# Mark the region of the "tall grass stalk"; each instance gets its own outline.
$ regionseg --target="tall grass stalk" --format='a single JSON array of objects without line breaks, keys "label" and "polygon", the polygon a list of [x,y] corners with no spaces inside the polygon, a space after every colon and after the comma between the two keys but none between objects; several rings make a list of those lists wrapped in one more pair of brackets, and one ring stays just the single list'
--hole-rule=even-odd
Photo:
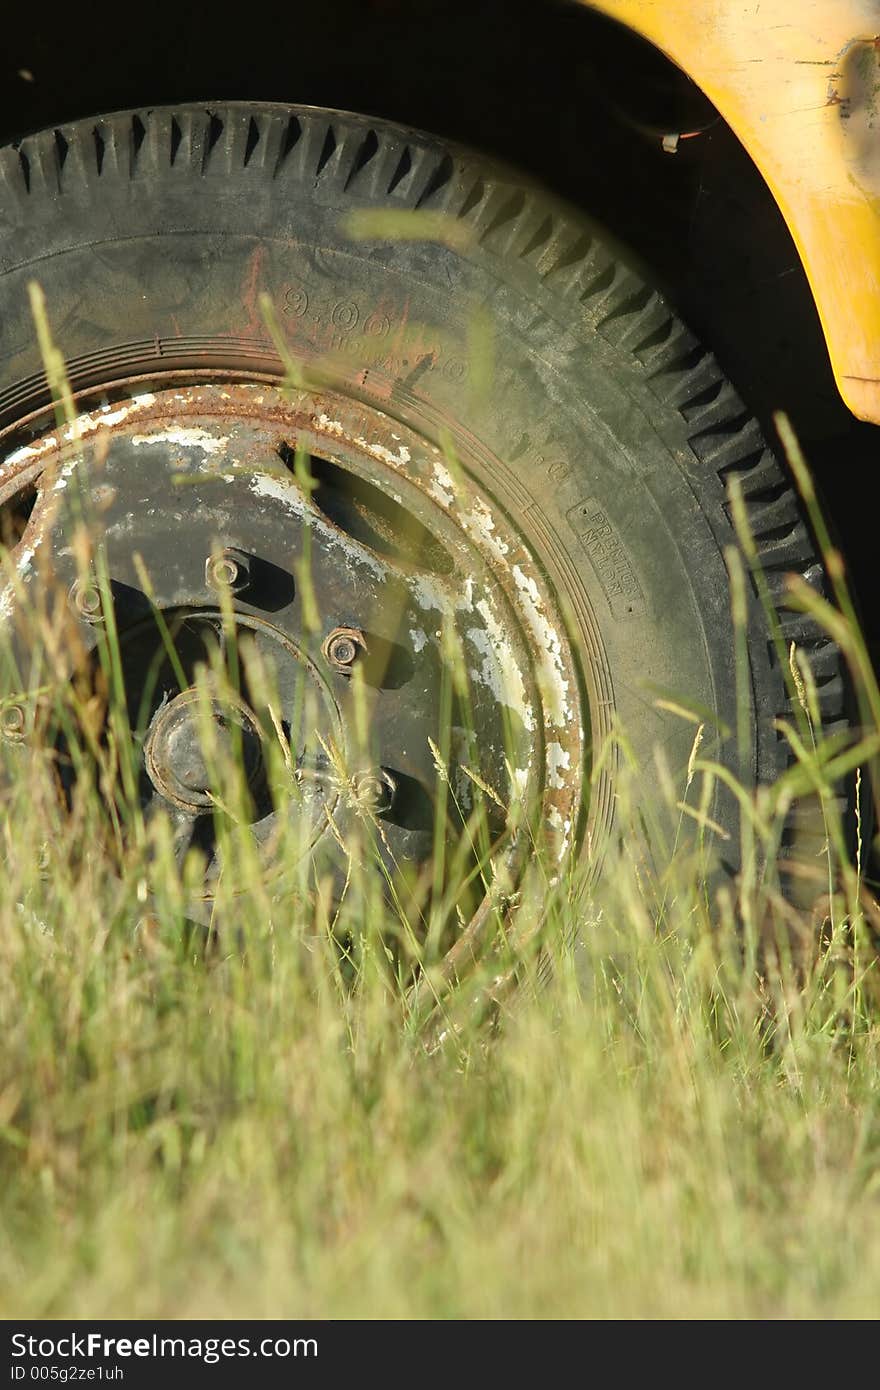
[{"label": "tall grass stalk", "polygon": [[[71,807],[61,807],[46,747],[18,748],[0,826],[0,1307],[4,1316],[344,1316],[348,1317],[875,1316],[880,1298],[880,1078],[874,928],[880,916],[848,851],[847,813],[834,788],[880,748],[880,704],[843,591],[831,603],[796,589],[794,596],[838,637],[860,685],[864,723],[854,745],[822,741],[807,669],[781,647],[796,699],[788,732],[795,762],[776,786],[755,791],[710,756],[706,721],[671,699],[664,703],[694,727],[691,759],[680,775],[658,763],[656,804],[644,807],[625,730],[616,730],[618,834],[598,887],[586,865],[559,872],[541,856],[519,886],[491,872],[485,806],[498,790],[475,795],[470,854],[458,862],[439,835],[433,877],[419,887],[361,869],[381,848],[380,825],[364,813],[341,900],[309,872],[294,828],[275,847],[286,876],[269,882],[245,823],[248,791],[234,765],[217,767],[216,831],[224,856],[209,922],[196,931],[192,911],[204,868],[197,854],[180,855],[173,820],[140,816],[122,722],[117,633],[106,624],[104,697],[121,722],[111,748],[92,738],[75,690],[55,699],[47,727],[64,737],[79,778]],[[461,879],[489,890],[495,953],[449,996],[438,965]],[[788,867],[816,888],[800,910],[783,891],[778,862],[787,812],[802,795],[818,796],[828,833],[821,858]],[[268,717],[278,719],[271,675],[243,651],[224,653],[199,673],[205,697],[233,700],[243,670]],[[709,807],[722,784],[740,808],[742,871],[725,877]],[[49,688],[50,659],[4,675],[8,696],[18,679],[33,694]],[[737,551],[728,554],[740,647],[748,576]],[[455,802],[444,729],[433,747],[441,803]],[[297,796],[281,740],[269,776],[278,799]],[[450,635],[450,675],[440,705],[464,704]],[[442,1003],[439,1028],[421,1027],[423,996]],[[100,555],[85,554],[110,608]],[[410,984],[420,969],[425,982],[417,1008]]]}]

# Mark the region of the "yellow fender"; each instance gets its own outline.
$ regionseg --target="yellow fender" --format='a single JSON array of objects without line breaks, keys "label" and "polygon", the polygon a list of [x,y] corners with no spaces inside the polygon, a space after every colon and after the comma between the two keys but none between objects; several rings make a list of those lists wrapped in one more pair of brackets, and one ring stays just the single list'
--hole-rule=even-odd
[{"label": "yellow fender", "polygon": [[814,294],[840,394],[856,416],[880,424],[880,0],[579,0],[632,28],[664,52],[702,88],[753,158],[774,195],[796,243]]}]

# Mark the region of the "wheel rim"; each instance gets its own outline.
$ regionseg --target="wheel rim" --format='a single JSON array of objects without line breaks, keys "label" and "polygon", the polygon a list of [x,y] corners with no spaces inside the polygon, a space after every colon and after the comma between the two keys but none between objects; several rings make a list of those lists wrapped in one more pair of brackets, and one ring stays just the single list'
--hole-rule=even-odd
[{"label": "wheel rim", "polygon": [[[482,797],[497,861],[518,862],[537,832],[555,865],[571,854],[583,824],[588,730],[580,677],[562,616],[534,552],[483,484],[466,453],[452,459],[424,434],[347,395],[232,381],[114,388],[114,399],[83,397],[73,424],[52,430],[37,416],[7,440],[0,472],[0,504],[9,552],[0,608],[20,672],[34,640],[34,615],[56,610],[59,591],[74,626],[70,666],[95,660],[107,616],[118,635],[129,716],[142,755],[141,801],[169,812],[185,845],[205,836],[216,802],[199,745],[195,696],[201,648],[248,639],[279,687],[280,710],[258,708],[242,688],[233,717],[206,698],[213,737],[234,745],[252,793],[251,830],[263,846],[272,840],[272,798],[262,771],[272,740],[287,742],[288,768],[298,787],[308,850],[365,812],[379,821],[389,859],[425,866],[431,858],[438,797],[466,811]],[[6,741],[24,745],[38,721],[26,690],[4,710]],[[181,658],[143,700],[145,665],[156,664],[157,620]],[[94,567],[82,573],[77,536],[84,523],[102,558],[103,598]],[[480,937],[485,900],[449,954],[449,969]],[[357,697],[367,701],[369,758],[351,740]]]}]

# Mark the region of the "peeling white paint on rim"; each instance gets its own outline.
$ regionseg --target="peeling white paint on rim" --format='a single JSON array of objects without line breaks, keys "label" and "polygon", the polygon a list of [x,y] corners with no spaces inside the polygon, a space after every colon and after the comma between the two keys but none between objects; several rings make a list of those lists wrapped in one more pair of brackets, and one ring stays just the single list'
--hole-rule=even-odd
[{"label": "peeling white paint on rim", "polygon": [[547,812],[547,825],[561,837],[557,857],[557,862],[561,862],[565,858],[571,843],[571,834],[572,822],[570,818],[564,817],[556,806],[550,806]]},{"label": "peeling white paint on rim", "polygon": [[518,564],[514,564],[511,571],[519,593],[522,612],[534,637],[541,660],[541,667],[545,676],[543,693],[547,706],[547,712],[551,722],[557,727],[565,727],[572,716],[568,695],[570,682],[566,679],[561,637],[546,616],[538,587],[534,579],[525,573]]},{"label": "peeling white paint on rim", "polygon": [[328,415],[322,413],[318,418],[318,424],[324,432],[340,437],[347,437],[346,431],[340,422],[332,420]]},{"label": "peeling white paint on rim", "polygon": [[329,545],[337,547],[380,579],[386,577],[386,572],[369,550],[351,539],[346,533],[321,520],[320,516],[306,500],[297,485],[293,482],[272,474],[260,473],[251,476],[248,483],[249,489],[255,496],[269,498],[282,504],[288,512],[307,523],[309,528],[318,532]]},{"label": "peeling white paint on rim", "polygon": [[418,575],[409,577],[409,586],[419,607],[433,609],[442,613],[451,606],[457,611],[466,611],[470,607],[465,596],[456,596],[450,589],[440,584],[428,575]]},{"label": "peeling white paint on rim", "polygon": [[554,829],[560,832],[564,830],[565,823],[559,809],[555,806],[550,806],[547,813],[547,820],[549,825]]},{"label": "peeling white paint on rim", "polygon": [[221,436],[199,427],[173,427],[147,434],[131,435],[131,443],[136,446],[164,443],[171,444],[184,449],[199,448],[206,454],[211,455],[224,452],[228,443],[228,436]]},{"label": "peeling white paint on rim", "polygon": [[152,406],[156,399],[154,394],[144,393],[117,407],[107,404],[97,410],[80,414],[63,430],[41,438],[37,443],[20,447],[7,456],[0,465],[0,471],[18,466],[45,456],[58,448],[60,443],[75,443],[83,437],[100,430],[112,428],[125,421],[128,417]]},{"label": "peeling white paint on rim", "polygon": [[[483,598],[477,601],[475,608],[485,623],[485,632],[477,628],[488,650],[484,651],[483,676],[498,699],[516,712],[528,732],[533,733],[536,727],[535,713],[528,699],[521,670],[515,659],[506,633],[487,599]],[[491,674],[493,666],[495,674]]]},{"label": "peeling white paint on rim", "polygon": [[565,780],[560,774],[560,769],[567,772],[571,771],[571,754],[557,742],[552,742],[547,745],[546,753],[547,759],[548,778],[550,786],[556,788],[562,788],[565,784]]},{"label": "peeling white paint on rim", "polygon": [[376,443],[371,443],[361,436],[355,438],[354,443],[377,459],[399,469],[411,462],[411,455],[405,445],[401,444],[397,454],[381,445]]},{"label": "peeling white paint on rim", "polygon": [[66,461],[57,478],[53,486],[52,491],[57,493],[65,490],[72,476],[76,470],[82,463],[82,455],[78,455]]},{"label": "peeling white paint on rim", "polygon": [[456,492],[455,481],[447,468],[441,464],[432,464],[433,472],[433,477],[429,490],[431,497],[449,511],[454,505]]},{"label": "peeling white paint on rim", "polygon": [[41,440],[38,444],[23,446],[14,451],[3,460],[2,468],[11,468],[26,462],[43,456],[58,446],[58,439],[55,435]]},{"label": "peeling white paint on rim", "polygon": [[362,436],[352,436],[339,421],[334,420],[324,412],[317,417],[317,423],[321,431],[354,444],[378,460],[398,469],[404,467],[412,461],[409,449],[399,441],[399,437],[389,432],[389,437],[400,444],[397,453],[381,444],[369,441]]},{"label": "peeling white paint on rim", "polygon": [[154,404],[156,398],[153,394],[145,393],[116,408],[109,404],[100,407],[97,413],[84,413],[78,416],[63,434],[64,442],[73,442],[84,435],[100,429],[111,427],[121,423],[131,415]]},{"label": "peeling white paint on rim", "polygon": [[477,537],[498,562],[506,566],[506,560],[510,547],[497,532],[493,516],[487,505],[478,497],[472,497],[470,510],[461,514],[460,521],[465,530]]},{"label": "peeling white paint on rim", "polygon": [[[37,534],[30,543],[19,552],[16,558],[16,569],[20,578],[24,578],[31,567],[36,551],[43,542],[43,534]],[[0,618],[9,618],[13,612],[15,596],[15,585],[9,582],[0,595]]]}]

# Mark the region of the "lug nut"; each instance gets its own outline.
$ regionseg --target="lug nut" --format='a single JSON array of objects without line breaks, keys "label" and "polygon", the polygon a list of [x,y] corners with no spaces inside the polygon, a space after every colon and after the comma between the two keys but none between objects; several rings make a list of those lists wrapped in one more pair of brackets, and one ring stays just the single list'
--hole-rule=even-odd
[{"label": "lug nut", "polygon": [[24,737],[26,725],[26,717],[24,708],[20,705],[12,704],[5,707],[0,713],[0,733],[5,740],[13,742],[21,741]]},{"label": "lug nut", "polygon": [[333,668],[344,674],[350,673],[360,651],[366,651],[366,642],[363,633],[357,629],[346,627],[340,627],[333,630],[324,641],[323,650],[326,659]]},{"label": "lug nut", "polygon": [[396,782],[388,772],[381,768],[376,771],[363,772],[355,777],[354,785],[357,801],[366,809],[377,814],[387,811],[392,804],[396,790]]},{"label": "lug nut", "polygon": [[92,624],[103,623],[103,614],[100,590],[95,582],[89,579],[77,579],[71,587],[69,593],[69,597],[72,604],[82,618]]},{"label": "lug nut", "polygon": [[352,639],[346,636],[339,636],[328,646],[328,655],[332,663],[340,668],[352,666],[357,653],[357,648]]},{"label": "lug nut", "polygon": [[210,587],[219,588],[226,586],[235,594],[243,593],[250,581],[250,559],[244,552],[234,548],[225,548],[219,554],[211,556],[207,559],[205,569],[206,580]]}]

